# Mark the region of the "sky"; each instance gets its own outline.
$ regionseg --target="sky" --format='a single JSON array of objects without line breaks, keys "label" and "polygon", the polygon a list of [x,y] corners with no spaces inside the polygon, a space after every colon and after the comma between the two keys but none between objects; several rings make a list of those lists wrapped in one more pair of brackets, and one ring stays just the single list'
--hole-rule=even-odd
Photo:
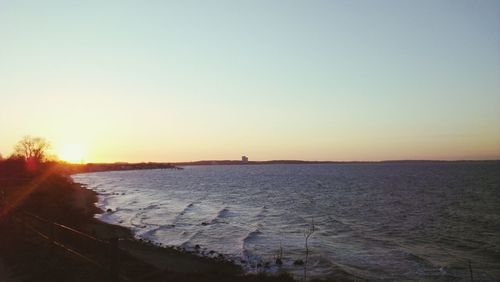
[{"label": "sky", "polygon": [[480,159],[500,159],[500,1],[426,0],[404,1],[398,0],[292,1],[253,0],[249,1],[92,1],[10,1],[0,0],[0,152],[4,157],[10,155],[15,144],[24,135],[40,136],[49,140],[56,155],[69,145],[85,149],[83,159],[87,162],[189,161],[215,159],[238,159],[245,154],[252,160],[294,159],[311,160]]}]

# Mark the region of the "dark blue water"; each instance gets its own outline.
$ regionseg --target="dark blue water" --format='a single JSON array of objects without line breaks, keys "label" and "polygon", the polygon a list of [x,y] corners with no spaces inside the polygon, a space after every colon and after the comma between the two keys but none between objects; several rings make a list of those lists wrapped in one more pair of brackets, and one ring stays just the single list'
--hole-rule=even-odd
[{"label": "dark blue water", "polygon": [[[311,277],[357,278],[373,280],[431,280],[454,281],[470,279],[469,260],[475,280],[490,281],[500,280],[500,162],[450,163],[428,163],[333,164],[323,165],[279,165],[211,166],[187,167],[183,170],[161,170],[110,172],[74,175],[74,179],[101,193],[100,207],[114,210],[99,217],[103,220],[131,227],[138,237],[144,237],[164,244],[181,246],[191,250],[198,243],[203,254],[213,250],[241,264],[249,271],[277,271],[283,269],[301,276],[303,267],[293,265],[293,261],[305,258],[304,233],[314,221],[315,231],[311,236],[308,272]],[[283,267],[273,263],[281,247],[283,251]],[[268,261],[270,268],[264,267]]]}]

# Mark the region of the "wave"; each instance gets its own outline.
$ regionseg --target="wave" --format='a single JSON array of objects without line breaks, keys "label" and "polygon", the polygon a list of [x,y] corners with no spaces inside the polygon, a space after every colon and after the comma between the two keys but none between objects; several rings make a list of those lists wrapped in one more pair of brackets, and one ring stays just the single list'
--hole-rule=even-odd
[{"label": "wave", "polygon": [[228,207],[225,207],[220,210],[217,213],[213,218],[207,221],[202,222],[202,225],[210,225],[218,223],[228,223],[223,219],[233,216]]},{"label": "wave", "polygon": [[248,243],[254,239],[259,235],[263,233],[258,229],[255,229],[247,234],[246,236],[242,238],[242,242],[243,244]]},{"label": "wave", "polygon": [[241,258],[249,262],[256,259],[256,257],[252,255],[246,246],[248,244],[255,240],[262,232],[257,228],[247,233],[241,240]]},{"label": "wave", "polygon": [[256,219],[261,220],[263,220],[266,216],[266,215],[268,212],[268,208],[266,206],[262,206],[260,209],[260,211],[255,215]]},{"label": "wave", "polygon": [[184,215],[192,209],[197,202],[191,202],[183,208],[183,210],[179,213],[177,215],[173,220],[171,224],[171,225],[175,227],[175,226]]}]

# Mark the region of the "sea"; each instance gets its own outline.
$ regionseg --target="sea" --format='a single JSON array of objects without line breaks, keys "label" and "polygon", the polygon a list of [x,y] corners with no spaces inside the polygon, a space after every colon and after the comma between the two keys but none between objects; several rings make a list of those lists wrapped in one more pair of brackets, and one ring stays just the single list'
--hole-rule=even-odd
[{"label": "sea", "polygon": [[100,172],[72,175],[74,180],[97,192],[99,196],[98,205],[104,212],[95,216],[100,220],[130,228],[137,238],[207,256],[218,257],[241,265],[247,272],[290,273],[298,278],[303,278],[304,272],[308,278],[330,278],[342,280],[431,281],[500,281],[500,161],[484,162],[398,162],[319,164],[230,165],[185,166],[182,170],[170,169]]}]

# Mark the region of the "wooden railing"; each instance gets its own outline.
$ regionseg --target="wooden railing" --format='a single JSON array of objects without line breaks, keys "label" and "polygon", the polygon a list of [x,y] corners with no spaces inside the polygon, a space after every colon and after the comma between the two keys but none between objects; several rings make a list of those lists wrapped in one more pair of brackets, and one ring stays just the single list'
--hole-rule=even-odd
[{"label": "wooden railing", "polygon": [[109,241],[105,241],[83,232],[62,224],[45,219],[28,212],[18,212],[10,218],[20,227],[22,235],[28,235],[29,232],[38,236],[47,242],[47,247],[49,254],[53,254],[56,249],[60,249],[77,258],[108,274],[110,281],[132,281],[132,280],[120,274],[120,259],[122,251],[118,248],[118,237]]}]

